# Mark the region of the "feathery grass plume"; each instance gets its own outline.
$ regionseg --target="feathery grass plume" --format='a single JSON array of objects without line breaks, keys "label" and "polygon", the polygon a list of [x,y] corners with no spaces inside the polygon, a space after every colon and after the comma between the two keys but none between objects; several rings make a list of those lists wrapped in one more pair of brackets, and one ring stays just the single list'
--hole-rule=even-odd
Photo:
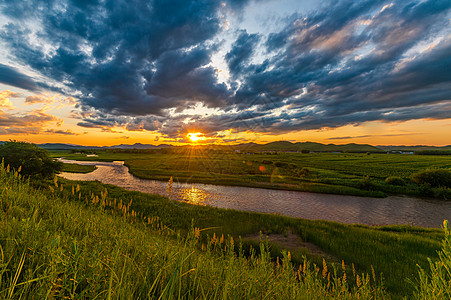
[{"label": "feathery grass plume", "polygon": [[325,260],[323,257],[323,264],[322,277],[325,278],[326,278],[326,276],[328,272],[327,265]]},{"label": "feathery grass plume", "polygon": [[173,178],[172,175],[168,181],[166,191],[167,194],[169,199],[171,199],[172,194],[173,190]]},{"label": "feathery grass plume", "polygon": [[346,269],[345,265],[344,260],[342,260],[342,264],[343,278],[343,283],[345,284],[347,281]]}]

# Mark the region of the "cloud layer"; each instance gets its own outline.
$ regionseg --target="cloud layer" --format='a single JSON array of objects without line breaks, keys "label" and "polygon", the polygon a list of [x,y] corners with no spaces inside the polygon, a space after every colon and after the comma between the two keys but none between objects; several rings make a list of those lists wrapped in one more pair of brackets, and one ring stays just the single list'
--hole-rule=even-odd
[{"label": "cloud layer", "polygon": [[[69,1],[7,0],[0,4],[1,13],[9,20],[0,30],[0,39],[9,51],[10,59],[42,76],[33,79],[16,68],[0,63],[0,82],[31,91],[49,89],[79,99],[79,126],[104,129],[119,125],[129,130],[146,130],[158,132],[168,137],[177,137],[194,127],[210,135],[228,129],[278,133],[299,130],[335,127],[377,120],[400,121],[423,118],[451,118],[451,4],[450,0],[408,1],[325,1],[318,9],[307,14],[296,13],[281,21],[280,30],[273,32],[249,33],[244,28],[233,27],[225,34],[229,16],[238,16],[246,5],[256,5],[247,1],[118,0],[112,1]],[[221,57],[228,76],[220,81],[213,57]],[[216,109],[215,114],[186,114],[200,102],[205,108]],[[30,98],[29,103],[40,99]]]}]

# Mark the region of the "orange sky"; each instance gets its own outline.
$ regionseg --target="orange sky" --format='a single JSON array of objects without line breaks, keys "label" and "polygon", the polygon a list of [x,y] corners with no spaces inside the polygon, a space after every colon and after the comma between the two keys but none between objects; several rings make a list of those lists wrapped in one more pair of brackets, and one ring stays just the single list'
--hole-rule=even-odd
[{"label": "orange sky", "polygon": [[[281,140],[295,142],[302,142],[309,141],[330,144],[343,144],[352,143],[376,145],[428,145],[443,146],[451,144],[450,134],[451,130],[451,119],[441,120],[428,120],[423,119],[397,123],[389,123],[376,121],[372,122],[367,122],[357,126],[346,126],[330,129],[299,131],[276,135],[268,133],[248,132],[235,133],[227,130],[225,139],[214,139],[217,144],[247,142],[264,143]],[[112,128],[109,133],[97,128],[81,128],[75,125],[75,120],[62,118],[63,122],[60,127],[52,126],[47,127],[75,134],[69,135],[47,132],[41,132],[37,134],[29,134],[21,133],[0,135],[0,140],[18,140],[36,143],[66,143],[90,146],[108,146],[120,144],[132,144],[136,143],[151,144],[171,144],[178,145],[185,144],[164,138],[158,133],[146,131],[128,131],[123,128]],[[208,143],[214,140],[207,138],[197,143]]]},{"label": "orange sky", "polygon": [[[159,133],[151,131],[130,131],[123,127],[103,128],[86,128],[78,126],[79,118],[77,114],[76,102],[69,98],[50,93],[38,95],[29,94],[19,89],[5,89],[0,91],[0,125],[0,140],[6,141],[11,139],[36,143],[66,143],[90,146],[106,146],[138,143],[159,145],[163,144],[184,145],[190,140],[177,140],[166,138]],[[376,145],[428,145],[443,146],[451,144],[451,119],[438,120],[421,119],[402,122],[383,122],[379,121],[365,122],[356,126],[349,125],[336,128],[325,128],[317,130],[303,130],[280,134],[256,132],[236,132],[226,128],[220,133],[221,138],[202,137],[197,143],[204,143],[229,144],[250,142],[263,143],[278,141],[304,142],[309,141],[330,144],[343,144],[352,143]],[[192,129],[193,133],[198,131]]]},{"label": "orange sky", "polygon": [[207,6],[203,1],[164,1],[165,5],[137,5],[135,1],[122,2],[124,9],[116,10],[110,2],[100,1],[66,1],[63,8],[59,2],[28,0],[28,6],[35,8],[31,14],[23,8],[22,1],[9,1],[0,7],[0,142],[11,139],[39,143],[67,143],[92,146],[105,146],[136,143],[181,145],[194,142],[187,137],[188,132],[194,134],[198,144],[266,143],[271,141],[312,142],[342,144],[353,143],[377,145],[431,145],[442,146],[451,144],[451,75],[449,66],[451,54],[451,6],[439,1],[357,1],[336,0],[323,6],[322,1],[270,0],[266,1],[234,0],[209,1]]}]

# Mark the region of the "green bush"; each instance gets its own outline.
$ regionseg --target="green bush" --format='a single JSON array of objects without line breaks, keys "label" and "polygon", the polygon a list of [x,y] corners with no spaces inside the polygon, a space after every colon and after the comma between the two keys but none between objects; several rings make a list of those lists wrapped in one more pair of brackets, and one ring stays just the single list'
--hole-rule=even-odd
[{"label": "green bush", "polygon": [[306,176],[310,175],[311,172],[309,168],[304,167],[300,170],[299,175],[302,176]]},{"label": "green bush", "polygon": [[273,161],[269,160],[262,160],[262,162],[260,163],[265,164],[273,164]]},{"label": "green bush", "polygon": [[274,165],[275,167],[284,168],[288,167],[288,163],[282,162],[275,162]]},{"label": "green bush", "polygon": [[396,185],[401,186],[405,185],[405,181],[401,178],[396,176],[389,176],[391,177],[387,177],[385,180],[386,183],[392,185]]},{"label": "green bush", "polygon": [[412,175],[411,178],[412,181],[418,184],[428,184],[432,187],[446,187],[451,188],[451,173],[449,170],[441,169],[427,169],[418,172]]},{"label": "green bush", "polygon": [[359,189],[371,191],[371,190],[375,190],[375,188],[374,184],[370,178],[369,176],[365,176],[362,180],[361,179],[358,185]]},{"label": "green bush", "polygon": [[62,163],[56,161],[49,156],[48,151],[33,144],[24,142],[11,141],[0,145],[0,157],[3,161],[4,165],[8,165],[15,170],[20,170],[21,175],[30,176],[40,176],[48,178],[54,176],[55,173],[62,170]]}]

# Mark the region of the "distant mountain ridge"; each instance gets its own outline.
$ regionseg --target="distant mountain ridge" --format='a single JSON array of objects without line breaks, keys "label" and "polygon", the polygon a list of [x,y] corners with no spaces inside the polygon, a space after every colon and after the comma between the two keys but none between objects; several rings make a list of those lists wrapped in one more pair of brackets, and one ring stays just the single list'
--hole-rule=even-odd
[{"label": "distant mountain ridge", "polygon": [[[288,141],[277,141],[264,144],[259,144],[252,142],[228,146],[220,145],[207,145],[201,146],[212,149],[225,150],[234,150],[254,152],[266,152],[270,151],[289,152],[300,152],[306,150],[313,152],[365,152],[378,153],[390,151],[410,151],[433,150],[438,150],[451,151],[451,145],[441,147],[435,146],[418,145],[414,146],[374,146],[366,144],[357,144],[353,143],[345,144],[325,144],[314,142],[297,142],[293,143]],[[176,146],[165,144],[156,145],[139,143],[131,144],[122,144],[110,146],[85,146],[73,144],[59,143],[45,143],[37,145],[48,150],[79,150],[126,149],[156,149],[178,147],[190,147],[188,146]],[[0,141],[1,145],[7,141]]]},{"label": "distant mountain ridge", "polygon": [[74,150],[81,149],[79,150],[88,149],[92,150],[111,149],[152,149],[165,148],[174,147],[171,145],[163,144],[157,145],[137,143],[133,144],[124,144],[109,146],[86,146],[70,144],[58,143],[45,143],[43,144],[38,144],[38,146],[48,150]]}]

